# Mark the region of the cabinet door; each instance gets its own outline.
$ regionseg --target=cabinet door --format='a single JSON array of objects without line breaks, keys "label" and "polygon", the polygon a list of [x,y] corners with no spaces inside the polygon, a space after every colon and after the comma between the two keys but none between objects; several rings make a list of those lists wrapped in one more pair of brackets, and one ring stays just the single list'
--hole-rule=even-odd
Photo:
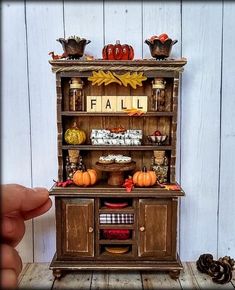
[{"label": "cabinet door", "polygon": [[61,245],[61,253],[63,257],[67,256],[84,257],[94,257],[94,199],[87,199],[73,198],[69,199],[63,198],[61,201],[61,216],[62,220]]},{"label": "cabinet door", "polygon": [[138,223],[139,231],[139,242],[138,253],[140,257],[146,257],[156,259],[156,258],[163,259],[167,259],[171,260],[176,258],[176,246],[177,204],[177,200],[169,199],[139,199],[139,218]]}]

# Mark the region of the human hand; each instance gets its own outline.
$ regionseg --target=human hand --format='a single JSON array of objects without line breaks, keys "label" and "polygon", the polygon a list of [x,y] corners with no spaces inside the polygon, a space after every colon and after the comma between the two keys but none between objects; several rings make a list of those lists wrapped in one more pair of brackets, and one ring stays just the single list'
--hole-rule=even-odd
[{"label": "human hand", "polygon": [[2,203],[2,209],[1,216],[2,222],[1,243],[1,289],[7,289],[11,288],[13,289],[17,287],[17,278],[22,269],[22,264],[21,259],[18,253],[14,248],[23,238],[25,231],[25,226],[24,221],[41,215],[49,210],[52,204],[47,189],[43,188],[37,188],[31,189],[15,184],[1,185]]}]

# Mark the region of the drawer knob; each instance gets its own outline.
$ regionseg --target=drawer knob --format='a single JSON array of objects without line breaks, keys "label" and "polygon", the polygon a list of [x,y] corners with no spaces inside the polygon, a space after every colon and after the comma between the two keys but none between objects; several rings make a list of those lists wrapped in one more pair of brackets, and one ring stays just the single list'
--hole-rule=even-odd
[{"label": "drawer knob", "polygon": [[141,226],[140,229],[141,232],[145,231],[145,227],[143,226]]},{"label": "drawer knob", "polygon": [[89,227],[89,233],[92,233],[94,229],[92,228],[94,227]]}]

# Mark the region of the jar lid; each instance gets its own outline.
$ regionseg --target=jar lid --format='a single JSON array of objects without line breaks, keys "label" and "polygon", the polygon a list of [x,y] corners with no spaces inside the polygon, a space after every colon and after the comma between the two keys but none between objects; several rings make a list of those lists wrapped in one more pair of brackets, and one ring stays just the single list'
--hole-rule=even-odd
[{"label": "jar lid", "polygon": [[80,78],[78,78],[72,77],[70,83],[70,88],[81,88],[79,89],[83,88],[83,83]]},{"label": "jar lid", "polygon": [[156,83],[154,84],[153,82],[152,87],[153,89],[157,89],[157,88],[161,89],[165,89],[165,85],[162,83]]},{"label": "jar lid", "polygon": [[83,84],[79,83],[73,83],[75,84],[71,83],[70,86],[71,89],[75,88],[73,89],[77,88],[82,89],[83,88]]},{"label": "jar lid", "polygon": [[161,89],[165,89],[165,85],[166,81],[165,83],[164,78],[155,78],[152,82],[152,88],[156,89],[157,88]]}]

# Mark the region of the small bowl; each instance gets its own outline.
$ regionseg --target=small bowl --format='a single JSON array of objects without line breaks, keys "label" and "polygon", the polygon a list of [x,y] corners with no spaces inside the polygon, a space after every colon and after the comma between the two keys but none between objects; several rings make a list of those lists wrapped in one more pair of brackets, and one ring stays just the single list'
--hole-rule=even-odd
[{"label": "small bowl", "polygon": [[156,136],[154,135],[150,135],[149,134],[148,139],[151,143],[154,143],[158,145],[162,145],[166,140],[167,139],[167,135]]},{"label": "small bowl", "polygon": [[163,42],[159,39],[158,40],[157,38],[152,41],[151,41],[147,39],[145,41],[146,44],[149,45],[150,51],[152,57],[158,59],[164,59],[168,57],[169,57],[173,45],[179,41],[177,40],[173,40],[169,38]]},{"label": "small bowl", "polygon": [[70,37],[66,39],[62,38],[57,39],[62,45],[64,52],[68,57],[70,59],[78,59],[83,56],[85,48],[85,46],[91,42],[90,40],[87,40],[83,38],[77,37],[73,36],[75,37]]}]

